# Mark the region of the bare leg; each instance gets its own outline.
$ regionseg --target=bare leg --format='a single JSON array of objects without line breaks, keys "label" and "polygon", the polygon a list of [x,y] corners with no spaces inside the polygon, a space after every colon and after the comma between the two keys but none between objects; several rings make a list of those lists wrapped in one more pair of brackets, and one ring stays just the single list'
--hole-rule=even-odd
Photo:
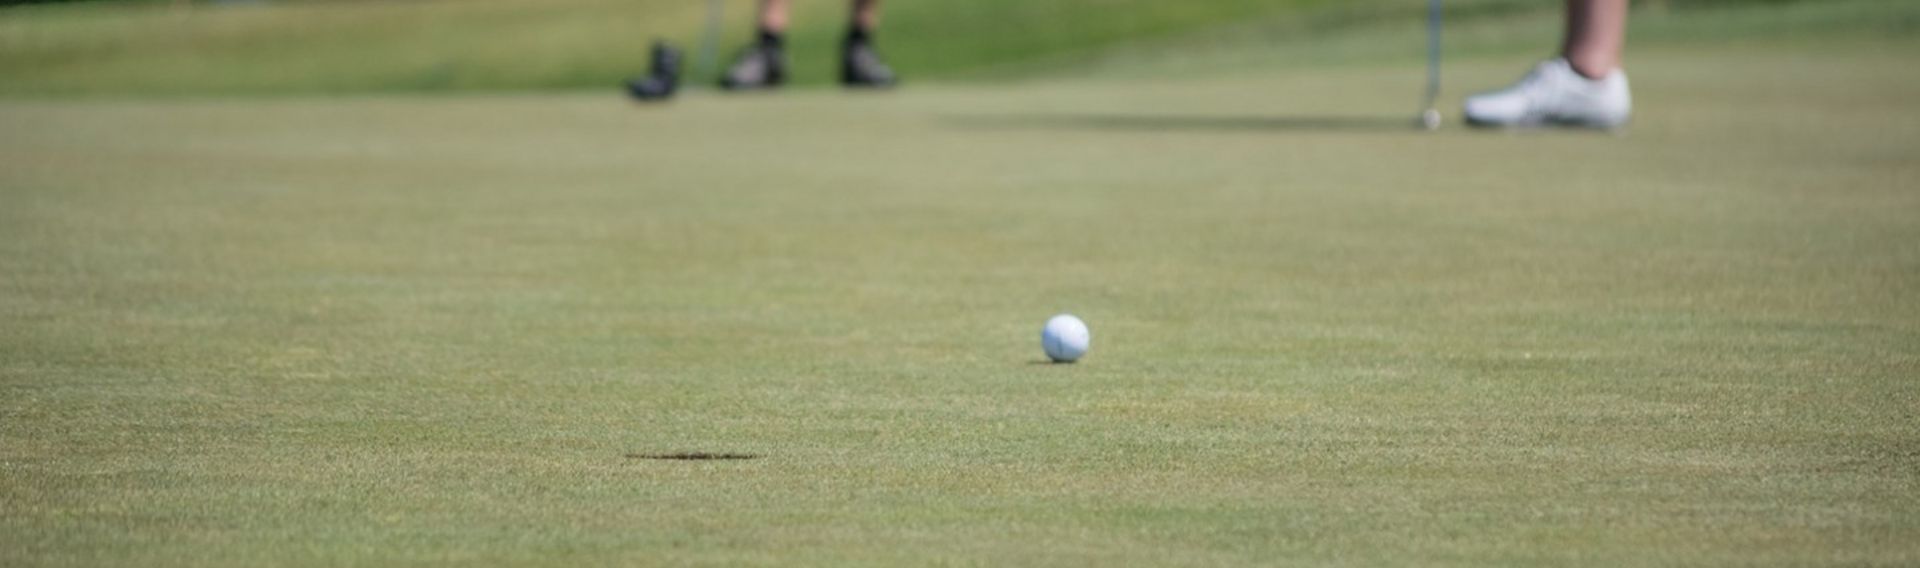
[{"label": "bare leg", "polygon": [[1464,109],[1469,124],[1500,127],[1568,126],[1609,129],[1625,125],[1631,115],[1632,103],[1629,85],[1621,64],[1628,13],[1628,0],[1566,0],[1566,29],[1560,57],[1537,65],[1521,80],[1508,88],[1474,95],[1465,100]]},{"label": "bare leg", "polygon": [[791,0],[762,0],[758,17],[758,26],[761,31],[777,33],[782,33],[788,28]]},{"label": "bare leg", "polygon": [[729,90],[746,90],[772,88],[782,85],[785,80],[784,32],[788,29],[791,0],[760,0],[759,9],[756,20],[756,39],[744,49],[722,77],[721,86]]},{"label": "bare leg", "polygon": [[896,78],[892,70],[882,61],[873,45],[873,34],[878,24],[880,0],[852,0],[848,27],[843,47],[841,84],[851,87],[888,87],[896,83]]},{"label": "bare leg", "polygon": [[856,29],[870,32],[877,27],[879,20],[879,8],[880,0],[852,0],[851,26]]},{"label": "bare leg", "polygon": [[1562,54],[1578,73],[1589,78],[1602,77],[1620,67],[1628,16],[1628,0],[1566,0],[1566,28]]}]

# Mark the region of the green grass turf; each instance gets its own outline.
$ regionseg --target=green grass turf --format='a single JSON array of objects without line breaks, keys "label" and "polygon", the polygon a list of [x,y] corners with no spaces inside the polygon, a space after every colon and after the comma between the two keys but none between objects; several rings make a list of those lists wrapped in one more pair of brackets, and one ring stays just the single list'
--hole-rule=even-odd
[{"label": "green grass turf", "polygon": [[[282,2],[233,5],[199,4],[184,10],[167,3],[81,3],[0,9],[1,96],[266,94],[581,88],[607,88],[642,70],[650,41],[663,37],[689,50],[689,74],[696,76],[705,0],[433,0],[406,2]],[[1311,18],[1322,28],[1418,19],[1420,5],[1400,0],[1222,0],[1167,2],[1159,0],[966,0],[941,2],[897,2],[887,6],[881,40],[888,58],[916,80],[991,75],[1000,67],[1029,65],[1035,60],[1083,58],[1113,46],[1148,39],[1212,33],[1228,22],[1243,27],[1303,26]],[[802,84],[831,81],[846,16],[845,0],[797,2],[790,42],[794,78]],[[749,40],[753,0],[726,1],[723,58]],[[1457,8],[1468,13],[1527,11],[1510,0],[1457,0]],[[689,81],[704,85],[714,78],[710,71]]]},{"label": "green grass turf", "polygon": [[[0,565],[673,564],[852,565],[897,564],[1916,564],[1920,545],[1920,114],[1913,37],[1871,35],[1821,44],[1651,45],[1632,54],[1640,113],[1630,134],[1409,132],[1420,79],[1416,61],[1310,67],[1208,65],[1279,57],[1230,49],[1199,56],[1177,82],[1117,72],[1068,81],[736,97],[702,94],[646,108],[603,94],[0,103]],[[1078,366],[1041,365],[1037,329],[1056,311],[1079,313],[1094,329],[1094,352]],[[1530,59],[1513,53],[1449,62],[1454,90],[1509,81]],[[678,452],[755,453],[751,461],[657,461],[627,456]]]},{"label": "green grass turf", "polygon": [[[695,49],[705,14],[702,0],[412,0],[404,2],[294,1],[195,4],[184,11],[171,2],[85,2],[0,8],[0,97],[172,96],[587,89],[608,89],[643,69],[648,44],[658,36]],[[1198,47],[1227,46],[1242,54],[1279,41],[1331,45],[1287,50],[1288,57],[1312,62],[1399,59],[1416,56],[1425,45],[1417,38],[1425,5],[1418,0],[915,0],[888,3],[881,43],[886,56],[913,82],[987,79],[1077,71],[1104,58],[1179,57]],[[1712,40],[1816,33],[1829,38],[1837,26],[1849,34],[1910,35],[1920,30],[1920,16],[1908,0],[1832,0],[1792,3],[1763,0],[1658,0],[1641,3],[1642,14],[1707,14],[1674,31],[1655,25],[1636,28],[1636,38]],[[1449,0],[1450,51],[1507,53],[1548,43],[1558,24],[1477,26],[1470,35],[1459,24],[1518,18],[1551,20],[1555,3],[1530,0]],[[845,15],[844,1],[798,2],[790,47],[796,81],[807,85],[831,82]],[[749,0],[728,0],[723,58],[744,43],[750,29]],[[705,86],[714,78],[690,70],[689,83]],[[1724,5],[1762,7],[1724,13]]]}]

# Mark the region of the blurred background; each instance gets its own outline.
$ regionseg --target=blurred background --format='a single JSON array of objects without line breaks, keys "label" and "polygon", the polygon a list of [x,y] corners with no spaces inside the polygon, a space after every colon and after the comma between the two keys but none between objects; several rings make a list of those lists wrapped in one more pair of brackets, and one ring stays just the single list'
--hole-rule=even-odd
[{"label": "blurred background", "polygon": [[[711,7],[706,0],[123,0],[0,3],[0,95],[45,97],[495,91],[616,88],[620,80],[643,71],[647,46],[660,37],[697,52]],[[1121,74],[1175,74],[1212,67],[1340,64],[1374,60],[1416,61],[1425,46],[1417,40],[1425,8],[1420,0],[896,0],[886,3],[881,49],[909,81],[1007,81],[1039,76]],[[1909,10],[1888,9],[1906,0],[1796,2],[1777,0],[1651,0],[1635,4],[1634,41],[1710,42],[1825,34],[1842,27],[1858,33],[1905,34],[1920,28]],[[1556,42],[1560,3],[1552,0],[1452,0],[1447,3],[1449,56],[1524,51],[1547,54]],[[839,0],[798,1],[790,44],[799,83],[826,85],[847,6]],[[723,60],[751,34],[752,0],[725,0],[719,58]],[[703,65],[691,83],[708,85],[715,71]]]}]

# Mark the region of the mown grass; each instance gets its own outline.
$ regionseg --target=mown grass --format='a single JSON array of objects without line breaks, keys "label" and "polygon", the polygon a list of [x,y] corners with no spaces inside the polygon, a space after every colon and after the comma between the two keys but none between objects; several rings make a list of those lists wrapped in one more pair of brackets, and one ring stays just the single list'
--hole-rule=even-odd
[{"label": "mown grass", "polygon": [[[608,88],[642,69],[648,43],[658,36],[695,49],[704,13],[703,3],[656,0],[433,0],[417,2],[288,2],[196,5],[184,11],[169,3],[88,2],[0,8],[0,95],[220,95]],[[1209,45],[1246,53],[1249,47],[1282,45],[1295,61],[1342,64],[1356,58],[1416,58],[1424,44],[1406,41],[1423,16],[1421,3],[1392,0],[1352,2],[1245,0],[1166,2],[1154,0],[972,0],[963,2],[901,2],[888,7],[883,42],[895,65],[915,81],[1000,78],[1076,71],[1105,59],[1178,56]],[[1763,4],[1767,9],[1714,9],[1669,33],[1657,25],[1637,32],[1642,40],[1832,35],[1836,26],[1885,36],[1912,33],[1918,20],[1902,1]],[[1473,25],[1510,19],[1551,19],[1553,5],[1507,0],[1456,0],[1447,4],[1455,27],[1449,50],[1461,54],[1531,49],[1555,26]],[[801,3],[791,44],[799,81],[816,84],[830,80],[845,8],[837,1]],[[728,2],[726,51],[745,41],[749,1]],[[1676,2],[1643,6],[1643,19],[1658,23],[1661,14],[1752,3]]]},{"label": "mown grass", "polygon": [[182,12],[163,4],[84,3],[0,10],[0,65],[10,77],[3,88],[14,93],[67,94],[316,93],[526,88],[612,84],[643,62],[648,37],[697,27],[700,12],[696,4],[655,0],[584,0],[556,3],[501,0],[469,2],[302,2],[203,6]]},{"label": "mown grass", "polygon": [[[1632,61],[1639,115],[1624,136],[1408,130],[1420,74],[1417,58],[1342,51],[1390,42],[1328,38],[1317,65],[1292,65],[1293,46],[1225,43],[1081,68],[1090,79],[924,85],[886,95],[804,91],[773,97],[690,96],[669,106],[636,107],[612,93],[4,101],[0,112],[0,565],[680,564],[823,565],[975,564],[1904,565],[1920,561],[1920,390],[1920,209],[1915,38],[1856,23],[1792,42],[1736,34],[1897,4],[1826,3],[1664,20],[1675,38],[1636,45]],[[1079,365],[1041,364],[1037,326],[1064,310],[1092,324],[1095,350]],[[1449,62],[1449,95],[1509,80],[1532,56],[1494,49]],[[1386,25],[1362,33],[1417,44],[1418,27]]]}]

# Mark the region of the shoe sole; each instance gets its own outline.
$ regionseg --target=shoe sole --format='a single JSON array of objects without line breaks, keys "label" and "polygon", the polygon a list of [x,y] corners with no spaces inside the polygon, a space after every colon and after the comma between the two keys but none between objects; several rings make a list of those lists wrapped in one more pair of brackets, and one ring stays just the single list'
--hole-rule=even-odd
[{"label": "shoe sole", "polygon": [[1580,129],[1613,132],[1619,132],[1626,128],[1628,121],[1623,121],[1619,123],[1604,123],[1585,120],[1569,119],[1552,119],[1537,121],[1506,123],[1476,119],[1468,115],[1465,122],[1469,127],[1480,129],[1505,130],[1539,130],[1562,129]]}]

